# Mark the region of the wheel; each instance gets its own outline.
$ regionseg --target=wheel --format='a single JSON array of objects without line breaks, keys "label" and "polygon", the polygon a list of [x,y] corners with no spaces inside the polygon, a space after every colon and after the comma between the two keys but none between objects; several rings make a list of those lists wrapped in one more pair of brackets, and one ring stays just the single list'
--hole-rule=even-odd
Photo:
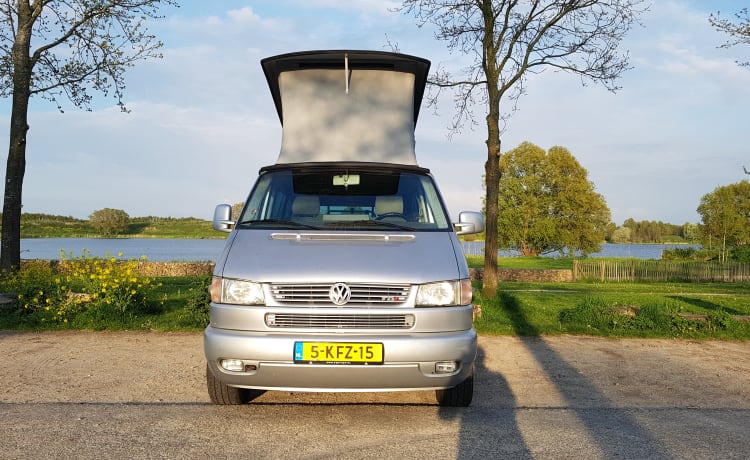
[{"label": "wheel", "polygon": [[405,221],[408,220],[405,215],[395,212],[387,212],[389,213],[384,213],[379,215],[374,218],[375,221],[381,220],[387,218],[394,218],[401,219]]},{"label": "wheel", "polygon": [[474,366],[464,381],[454,387],[440,390],[436,390],[436,397],[440,406],[449,407],[467,407],[470,405],[473,398],[473,392]]},{"label": "wheel", "polygon": [[218,405],[238,405],[247,403],[250,398],[249,390],[240,388],[231,387],[218,380],[207,365],[206,368],[206,380],[208,393],[212,402]]}]

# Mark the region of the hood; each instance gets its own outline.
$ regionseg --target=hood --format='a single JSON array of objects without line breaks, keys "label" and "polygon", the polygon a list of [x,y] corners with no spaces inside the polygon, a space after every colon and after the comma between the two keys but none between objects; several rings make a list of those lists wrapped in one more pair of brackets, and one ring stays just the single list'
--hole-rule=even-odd
[{"label": "hood", "polygon": [[468,276],[463,256],[454,241],[456,235],[451,232],[385,233],[368,232],[336,233],[315,232],[303,233],[278,230],[236,230],[232,234],[222,257],[216,267],[216,274],[225,277],[272,283],[402,283],[413,284],[454,279]]},{"label": "hood", "polygon": [[282,147],[277,163],[325,162],[330,161],[361,161],[416,165],[414,132],[431,62],[421,58],[395,53],[371,51],[336,50],[292,53],[263,59],[261,63],[282,125]]}]

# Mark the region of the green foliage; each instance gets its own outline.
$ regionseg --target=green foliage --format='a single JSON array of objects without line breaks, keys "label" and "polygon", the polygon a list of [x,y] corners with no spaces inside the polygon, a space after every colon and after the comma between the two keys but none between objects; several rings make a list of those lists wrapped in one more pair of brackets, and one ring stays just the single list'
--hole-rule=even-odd
[{"label": "green foliage", "polygon": [[638,308],[613,306],[600,299],[588,298],[577,307],[561,311],[559,317],[561,325],[571,332],[605,335],[641,336],[660,335],[668,335],[674,337],[688,336],[693,337],[721,331],[725,332],[731,330],[738,324],[733,316],[722,310],[712,311],[704,315],[682,315],[680,308],[670,303],[659,305],[650,304]]},{"label": "green foliage", "polygon": [[603,197],[595,192],[593,184],[588,180],[588,174],[568,150],[562,147],[553,147],[547,152],[535,145],[525,142],[500,157],[501,178],[499,182],[498,216],[498,239],[500,246],[517,249],[525,256],[534,256],[555,252],[566,253],[581,252],[585,254],[598,251],[606,233],[610,220],[610,212]]},{"label": "green foliage", "polygon": [[[217,232],[213,230],[211,221],[191,217],[183,218],[146,216],[130,218],[127,228],[119,236],[136,237],[189,238],[225,238],[226,234]],[[22,238],[79,237],[89,237],[98,232],[87,220],[78,219],[68,216],[61,216],[41,214],[26,213],[21,215],[21,234]]]},{"label": "green foliage", "polygon": [[213,229],[211,221],[191,217],[183,218],[161,217],[148,216],[144,217],[131,218],[130,224],[127,231],[127,235],[132,236],[156,237],[165,238],[224,238],[226,234],[217,232]]},{"label": "green foliage", "polygon": [[704,247],[711,249],[716,248],[720,250],[721,260],[727,261],[729,248],[750,244],[750,181],[744,180],[738,183],[717,187],[714,191],[703,196],[697,209],[702,218],[701,233]]},{"label": "green foliage", "polygon": [[666,249],[662,251],[662,260],[699,260],[700,255],[700,251],[693,247],[687,247],[683,248],[678,248]]},{"label": "green foliage", "polygon": [[686,224],[682,226],[658,221],[639,221],[629,218],[624,221],[623,226],[617,229],[629,229],[630,236],[628,240],[620,241],[614,241],[614,233],[612,237],[613,242],[628,243],[660,243],[668,241],[695,241],[695,224]]},{"label": "green foliage", "polygon": [[15,293],[17,314],[23,325],[40,327],[50,325],[98,328],[112,319],[157,310],[160,304],[151,295],[158,283],[154,284],[151,278],[136,274],[138,260],[119,260],[115,257],[92,257],[87,253],[76,257],[62,252],[60,263],[55,267],[45,262],[32,263],[15,272],[6,273],[0,284],[0,291]]},{"label": "green foliage", "polygon": [[208,275],[198,278],[190,287],[186,296],[185,304],[178,316],[182,325],[188,327],[204,328],[208,325],[210,317],[210,295],[209,290],[211,279]]},{"label": "green foliage", "polygon": [[630,243],[632,238],[632,231],[630,228],[622,226],[624,227],[619,227],[615,229],[612,233],[610,238],[611,242],[616,243]]},{"label": "green foliage", "polygon": [[109,208],[105,208],[93,212],[89,217],[90,225],[99,232],[105,236],[116,235],[122,233],[127,229],[130,218],[128,214],[122,210]]},{"label": "green foliage", "polygon": [[750,244],[746,244],[744,245],[735,247],[731,249],[730,256],[730,260],[738,262],[750,262]]}]

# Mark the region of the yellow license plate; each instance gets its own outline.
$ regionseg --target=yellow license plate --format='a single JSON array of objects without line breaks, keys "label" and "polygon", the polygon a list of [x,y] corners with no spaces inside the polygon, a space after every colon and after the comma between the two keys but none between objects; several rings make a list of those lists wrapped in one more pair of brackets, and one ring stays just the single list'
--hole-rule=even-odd
[{"label": "yellow license plate", "polygon": [[377,343],[320,342],[295,342],[294,349],[294,361],[297,363],[324,363],[347,364],[383,364],[383,343]]}]

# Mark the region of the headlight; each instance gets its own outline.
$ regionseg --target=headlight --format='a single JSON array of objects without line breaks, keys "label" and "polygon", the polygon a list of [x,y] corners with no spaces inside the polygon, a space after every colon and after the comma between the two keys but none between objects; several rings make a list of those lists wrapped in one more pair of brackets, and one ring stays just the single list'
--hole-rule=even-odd
[{"label": "headlight", "polygon": [[258,283],[240,280],[229,279],[218,277],[214,277],[210,288],[211,298],[213,302],[230,304],[245,305],[262,305],[265,303],[262,285]]},{"label": "headlight", "polygon": [[425,284],[419,286],[416,298],[416,306],[448,306],[467,305],[471,303],[472,297],[472,290],[471,283],[469,279],[446,281]]}]

